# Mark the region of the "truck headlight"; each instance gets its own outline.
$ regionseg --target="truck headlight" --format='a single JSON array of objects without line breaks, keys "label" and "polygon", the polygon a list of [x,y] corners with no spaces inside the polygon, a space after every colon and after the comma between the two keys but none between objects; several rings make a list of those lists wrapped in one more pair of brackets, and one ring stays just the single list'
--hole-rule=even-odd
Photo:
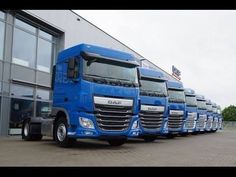
[{"label": "truck headlight", "polygon": [[139,124],[137,119],[135,122],[134,120],[134,122],[131,129],[135,129],[139,128]]},{"label": "truck headlight", "polygon": [[87,128],[94,129],[94,125],[92,121],[93,120],[87,119],[89,118],[79,117],[79,122],[82,127]]}]

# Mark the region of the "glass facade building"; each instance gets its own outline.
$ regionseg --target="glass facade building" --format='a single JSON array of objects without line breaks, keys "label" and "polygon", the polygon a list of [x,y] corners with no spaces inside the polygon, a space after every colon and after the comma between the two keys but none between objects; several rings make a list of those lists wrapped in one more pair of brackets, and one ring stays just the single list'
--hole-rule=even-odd
[{"label": "glass facade building", "polygon": [[29,116],[41,116],[44,112],[49,111],[52,104],[51,91],[50,87],[51,79],[51,74],[52,67],[55,61],[57,50],[57,43],[59,34],[37,22],[24,16],[22,12],[18,13],[14,11],[0,11],[0,117],[1,115],[0,126],[1,134],[21,134],[21,129],[22,121]]}]

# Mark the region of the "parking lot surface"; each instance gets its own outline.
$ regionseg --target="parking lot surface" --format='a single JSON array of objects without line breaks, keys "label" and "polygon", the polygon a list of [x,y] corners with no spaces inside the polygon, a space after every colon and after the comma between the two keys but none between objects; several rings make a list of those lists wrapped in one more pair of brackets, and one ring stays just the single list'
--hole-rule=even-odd
[{"label": "parking lot surface", "polygon": [[226,129],[219,132],[206,134],[192,135],[185,137],[177,137],[173,139],[158,138],[158,139],[151,143],[147,143],[139,139],[130,139],[127,143],[120,147],[111,147],[108,143],[103,141],[83,139],[84,140],[78,140],[75,146],[71,148],[64,148],[58,147],[56,143],[50,138],[43,138],[43,140],[34,142],[22,141],[20,136],[0,137],[0,166],[236,166],[236,129]]}]

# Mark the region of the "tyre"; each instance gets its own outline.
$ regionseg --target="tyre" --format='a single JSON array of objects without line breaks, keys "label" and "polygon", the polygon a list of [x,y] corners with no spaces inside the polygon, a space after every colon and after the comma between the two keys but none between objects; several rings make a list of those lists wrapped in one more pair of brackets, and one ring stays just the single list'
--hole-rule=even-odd
[{"label": "tyre", "polygon": [[148,142],[152,142],[156,140],[156,136],[146,136],[142,138],[145,140],[143,141]]},{"label": "tyre", "polygon": [[176,136],[173,134],[169,134],[165,135],[167,137],[165,138],[172,139]]},{"label": "tyre", "polygon": [[180,133],[178,134],[182,137],[185,137],[189,134],[187,133]]},{"label": "tyre", "polygon": [[111,139],[107,141],[109,142],[108,143],[112,146],[119,146],[123,145],[126,141],[126,139]]},{"label": "tyre", "polygon": [[196,131],[191,133],[192,135],[196,135],[200,133]]},{"label": "tyre", "polygon": [[76,141],[76,139],[74,138],[69,138],[67,134],[68,128],[68,124],[66,120],[66,118],[62,117],[60,118],[59,118],[57,122],[55,124],[54,135],[54,139],[60,147],[69,147],[73,146],[73,145]]},{"label": "tyre", "polygon": [[40,134],[32,134],[30,131],[30,119],[28,119],[24,121],[22,127],[22,139],[28,141],[39,141],[41,140],[43,136]]}]

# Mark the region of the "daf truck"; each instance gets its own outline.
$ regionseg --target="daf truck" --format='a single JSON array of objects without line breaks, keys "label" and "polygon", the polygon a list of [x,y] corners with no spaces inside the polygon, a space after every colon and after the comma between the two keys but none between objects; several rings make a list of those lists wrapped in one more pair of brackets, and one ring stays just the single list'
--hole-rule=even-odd
[{"label": "daf truck", "polygon": [[218,130],[222,130],[223,128],[223,123],[222,125],[223,121],[223,117],[221,113],[221,109],[220,105],[217,105],[217,110],[218,124]]},{"label": "daf truck", "polygon": [[178,134],[182,132],[183,126],[185,119],[186,115],[185,114],[185,110],[186,106],[185,101],[185,97],[183,85],[181,82],[167,80],[168,96],[168,134],[165,135],[169,138],[172,138]]},{"label": "daf truck", "polygon": [[205,131],[207,132],[211,132],[212,131],[213,119],[213,109],[211,100],[207,99],[206,101],[207,111],[207,118]]},{"label": "daf truck", "polygon": [[140,127],[141,131],[140,136],[142,138],[147,142],[151,142],[155,140],[157,136],[161,134],[163,130],[164,125],[166,121],[167,117],[168,100],[167,93],[166,79],[164,79],[164,75],[160,72],[155,70],[146,68],[141,68],[140,66],[139,71],[140,93],[140,97],[141,105],[139,115],[140,123]]},{"label": "daf truck", "polygon": [[73,145],[77,138],[91,138],[100,139],[108,141],[111,146],[119,146],[125,143],[127,137],[139,136],[138,110],[139,106],[139,99],[138,69],[139,64],[136,61],[135,57],[131,54],[111,49],[87,44],[80,44],[73,47],[66,49],[59,53],[53,72],[52,82],[53,96],[53,104],[51,112],[47,116],[41,117],[32,117],[24,120],[22,128],[22,139],[27,140],[41,140],[43,136],[51,136],[57,142],[59,146],[66,147]]},{"label": "daf truck", "polygon": [[192,133],[196,134],[199,133],[203,133],[205,132],[207,117],[207,111],[206,100],[204,96],[202,95],[200,95],[196,94],[197,104],[197,119],[195,131]]},{"label": "daf truck", "polygon": [[184,123],[183,132],[184,133],[186,134],[191,133],[195,130],[196,126],[197,116],[197,102],[196,95],[194,90],[189,88],[186,88],[184,92],[185,93],[186,107],[186,118]]},{"label": "daf truck", "polygon": [[216,103],[212,103],[213,115],[212,131],[212,132],[216,132],[218,128],[218,120],[217,107]]}]

